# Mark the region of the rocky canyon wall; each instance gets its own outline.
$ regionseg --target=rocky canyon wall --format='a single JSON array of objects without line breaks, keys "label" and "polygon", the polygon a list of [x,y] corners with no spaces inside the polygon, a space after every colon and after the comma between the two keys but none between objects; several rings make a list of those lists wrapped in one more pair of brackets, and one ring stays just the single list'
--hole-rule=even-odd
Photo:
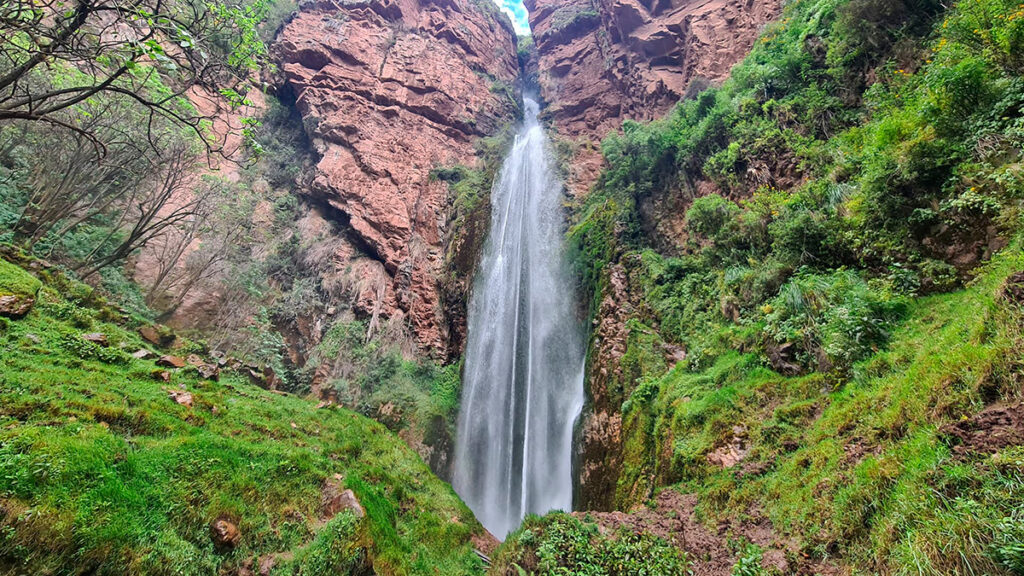
[{"label": "rocky canyon wall", "polygon": [[450,200],[446,183],[430,176],[433,169],[459,164],[472,166],[479,161],[474,142],[514,120],[519,107],[510,89],[518,74],[515,34],[509,21],[487,0],[328,0],[305,2],[280,31],[275,49],[281,76],[279,91],[294,98],[317,159],[312,181],[305,193],[348,231],[332,253],[333,269],[350,277],[355,313],[375,323],[398,320],[406,322],[421,354],[443,358],[461,351],[456,337],[465,318],[449,318],[444,309],[439,283],[444,260],[444,245]]},{"label": "rocky canyon wall", "polygon": [[[541,97],[549,104],[547,115],[563,139],[599,142],[608,132],[619,128],[624,119],[643,121],[662,116],[689,91],[726,78],[732,66],[748,53],[762,26],[781,12],[782,0],[525,0],[539,57]],[[602,162],[595,146],[581,147],[571,163],[569,188],[576,194],[585,193],[598,175]]]}]

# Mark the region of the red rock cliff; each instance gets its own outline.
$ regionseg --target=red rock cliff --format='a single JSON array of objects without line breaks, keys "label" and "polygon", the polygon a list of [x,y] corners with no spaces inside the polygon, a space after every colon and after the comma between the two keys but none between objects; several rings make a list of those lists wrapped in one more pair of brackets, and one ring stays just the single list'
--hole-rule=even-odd
[{"label": "red rock cliff", "polygon": [[562,133],[572,136],[600,137],[619,126],[623,118],[646,120],[661,116],[684,95],[691,82],[698,77],[712,82],[724,79],[733,65],[748,53],[761,27],[780,13],[782,0],[525,0],[538,51],[542,97],[551,104],[548,113]]},{"label": "red rock cliff", "polygon": [[[598,141],[610,131],[619,128],[623,119],[649,120],[663,115],[685,95],[691,83],[723,80],[731,68],[748,53],[761,27],[781,12],[782,0],[525,0],[539,56],[541,98],[549,103],[547,113],[562,137]],[[575,193],[585,192],[596,177],[602,162],[594,149],[580,151],[574,160],[569,185]]]},{"label": "red rock cliff", "polygon": [[516,39],[510,23],[486,0],[325,0],[305,3],[279,34],[276,50],[286,89],[292,90],[319,159],[309,195],[333,207],[351,230],[349,246],[337,254],[358,276],[355,310],[372,318],[406,318],[421,352],[447,355],[449,343],[448,322],[441,307],[438,283],[444,256],[442,246],[448,201],[446,185],[429,178],[434,167],[477,163],[473,140],[491,133],[514,116],[517,105],[503,88],[513,84],[517,74]]}]

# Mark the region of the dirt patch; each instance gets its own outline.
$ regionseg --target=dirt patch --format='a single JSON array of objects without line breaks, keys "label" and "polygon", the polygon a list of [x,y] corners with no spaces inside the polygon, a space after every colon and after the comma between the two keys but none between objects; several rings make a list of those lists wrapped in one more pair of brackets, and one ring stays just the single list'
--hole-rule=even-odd
[{"label": "dirt patch", "polygon": [[1017,305],[1024,304],[1024,270],[1013,274],[1006,279],[1002,287],[1001,292],[1002,297],[1009,302]]},{"label": "dirt patch", "polygon": [[471,536],[471,542],[475,550],[477,550],[488,556],[493,556],[495,552],[501,543],[498,539],[489,532],[484,530],[480,533],[476,533]]},{"label": "dirt patch", "polygon": [[698,521],[695,514],[698,500],[695,495],[666,490],[657,495],[655,506],[638,508],[629,513],[621,512],[576,512],[577,517],[595,522],[605,531],[615,531],[623,527],[636,532],[646,532],[662,538],[686,552],[691,560],[693,573],[702,576],[729,576],[737,558],[729,545],[730,540],[745,539],[760,547],[764,551],[762,565],[772,573],[787,574],[814,574],[837,575],[844,574],[843,570],[834,566],[811,562],[802,556],[794,543],[778,538],[769,520],[753,510],[745,520],[724,521],[710,528]]},{"label": "dirt patch", "polygon": [[994,454],[1007,447],[1024,445],[1024,402],[1012,405],[993,405],[969,418],[944,427],[942,432],[953,441],[953,452],[962,456],[970,454]]}]

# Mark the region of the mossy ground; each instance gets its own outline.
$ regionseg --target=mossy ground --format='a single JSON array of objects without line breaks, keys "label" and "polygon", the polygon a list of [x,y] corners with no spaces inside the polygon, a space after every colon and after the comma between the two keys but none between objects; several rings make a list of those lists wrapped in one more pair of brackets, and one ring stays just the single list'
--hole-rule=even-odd
[{"label": "mossy ground", "polygon": [[[943,431],[947,426],[966,419],[994,401],[1010,405],[1021,401],[1024,310],[1004,297],[1001,288],[1006,278],[1024,268],[1024,253],[1015,245],[988,263],[966,290],[912,300],[907,318],[895,331],[888,347],[856,365],[848,378],[817,374],[786,378],[766,368],[755,354],[724,354],[708,369],[690,372],[683,365],[638,387],[625,407],[627,468],[619,482],[622,495],[651,494],[658,485],[675,484],[676,490],[699,494],[705,519],[742,518],[753,510],[768,516],[781,536],[798,540],[800,552],[816,558],[838,558],[859,574],[1005,574],[1019,568],[1024,557],[1024,447],[1010,445],[995,453],[954,453],[955,440]],[[738,436],[748,453],[740,464],[726,469],[707,460],[713,451],[737,441]]]},{"label": "mossy ground", "polygon": [[19,267],[3,260],[0,260],[0,295],[13,295],[34,296],[38,291],[41,286],[41,282],[33,276]]},{"label": "mossy ground", "polygon": [[[0,574],[230,574],[261,557],[282,552],[273,574],[337,574],[370,563],[377,574],[471,574],[481,570],[469,540],[481,527],[449,487],[436,478],[409,448],[380,424],[341,408],[319,410],[309,401],[258,389],[240,376],[225,372],[218,383],[201,379],[191,367],[176,372],[168,384],[154,377],[155,362],[134,359],[129,354],[145,345],[128,325],[110,310],[71,296],[79,285],[62,281],[62,291],[44,285],[34,310],[21,321],[4,320],[0,330]],[[320,515],[321,487],[336,474],[355,492],[367,514],[359,521],[347,512],[324,524]],[[218,516],[230,518],[241,530],[241,542],[234,551],[216,551],[208,527]],[[0,262],[0,290],[21,289],[26,277],[7,262]],[[187,390],[193,397],[193,407],[178,405],[168,397],[168,388]],[[80,339],[83,332],[106,333],[111,345],[105,349]]]}]

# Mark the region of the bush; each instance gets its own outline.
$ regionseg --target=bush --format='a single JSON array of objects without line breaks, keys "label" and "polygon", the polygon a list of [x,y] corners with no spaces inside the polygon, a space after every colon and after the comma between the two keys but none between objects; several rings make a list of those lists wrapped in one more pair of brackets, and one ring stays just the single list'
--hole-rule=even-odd
[{"label": "bush", "polygon": [[495,556],[493,572],[505,576],[518,576],[522,574],[571,574],[575,576],[685,576],[689,574],[688,561],[684,552],[653,536],[624,529],[612,534],[603,534],[596,525],[563,513],[554,513],[542,518],[528,517],[520,530],[510,535]]},{"label": "bush", "polygon": [[732,202],[715,194],[695,199],[686,213],[686,222],[689,229],[707,239],[714,240],[722,231],[725,226],[735,220],[741,210]]},{"label": "bush", "polygon": [[846,370],[856,361],[879,349],[888,340],[890,327],[902,317],[906,305],[900,299],[873,289],[854,271],[842,270],[828,275],[820,275],[802,271],[783,286],[778,295],[765,306],[765,333],[769,339],[779,344],[786,343],[794,345],[798,351],[798,359],[805,367],[816,368],[826,371],[830,369]]}]

